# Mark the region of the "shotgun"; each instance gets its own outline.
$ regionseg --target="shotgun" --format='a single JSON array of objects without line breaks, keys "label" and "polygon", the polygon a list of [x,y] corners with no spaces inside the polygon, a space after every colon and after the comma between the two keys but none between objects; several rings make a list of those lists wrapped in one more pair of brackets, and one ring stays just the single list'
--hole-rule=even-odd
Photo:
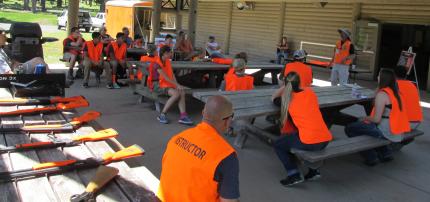
[{"label": "shotgun", "polygon": [[51,141],[41,142],[37,142],[22,144],[17,144],[14,146],[4,147],[0,145],[0,154],[10,152],[17,152],[35,149],[44,149],[62,147],[67,147],[76,146],[84,142],[97,141],[105,140],[117,136],[118,132],[111,128],[81,136],[74,137],[70,139],[61,139],[55,138]]},{"label": "shotgun", "polygon": [[28,105],[45,105],[61,103],[66,103],[78,101],[82,100],[86,100],[85,97],[81,96],[72,96],[74,97],[69,97],[65,98],[61,97],[55,97],[51,99],[38,99],[24,98],[4,99],[0,99],[0,106],[12,106],[17,105],[21,106]]},{"label": "shotgun", "polygon": [[96,201],[96,192],[100,190],[103,187],[109,182],[116,177],[119,172],[120,171],[116,168],[102,165],[97,170],[94,177],[91,179],[83,193],[71,196],[70,201],[73,202],[85,202]]},{"label": "shotgun", "polygon": [[11,171],[0,172],[0,182],[8,182],[13,181],[19,179],[25,179],[43,176],[50,174],[57,174],[79,169],[87,169],[97,167],[101,165],[106,165],[113,162],[117,162],[129,158],[140,156],[144,154],[144,150],[137,145],[133,145],[124,149],[114,153],[110,152],[104,154],[102,158],[90,158],[83,160],[68,160],[52,162],[40,163],[35,165],[30,168]]},{"label": "shotgun", "polygon": [[25,126],[18,128],[0,128],[0,133],[17,133],[22,132],[41,133],[45,133],[66,132],[72,132],[78,128],[84,123],[95,120],[97,118],[102,114],[96,111],[89,111],[82,115],[83,116],[73,118],[71,122],[64,124],[56,124],[48,125],[50,124]]},{"label": "shotgun", "polygon": [[51,112],[67,110],[83,107],[88,107],[89,105],[88,100],[87,102],[84,98],[83,100],[79,100],[67,103],[66,104],[62,103],[58,103],[57,105],[53,106],[39,108],[25,109],[18,110],[5,112],[0,112],[0,117],[11,116],[23,115],[34,114],[45,112]]}]

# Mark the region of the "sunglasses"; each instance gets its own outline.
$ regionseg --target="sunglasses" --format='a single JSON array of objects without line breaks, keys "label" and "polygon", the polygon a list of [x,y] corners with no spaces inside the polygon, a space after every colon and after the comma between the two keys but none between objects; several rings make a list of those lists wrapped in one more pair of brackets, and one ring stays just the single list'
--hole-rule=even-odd
[{"label": "sunglasses", "polygon": [[226,120],[230,118],[233,118],[234,117],[234,113],[232,113],[232,114],[226,117],[222,118],[222,120]]}]

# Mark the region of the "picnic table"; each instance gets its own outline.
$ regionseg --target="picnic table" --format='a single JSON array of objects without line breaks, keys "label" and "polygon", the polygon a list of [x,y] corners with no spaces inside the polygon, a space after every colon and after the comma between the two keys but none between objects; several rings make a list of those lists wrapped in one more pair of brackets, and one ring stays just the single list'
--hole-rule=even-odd
[{"label": "picnic table", "polygon": [[[244,127],[254,130],[257,130],[256,135],[260,138],[271,143],[274,137],[269,137],[256,127],[252,125],[254,121],[249,121],[261,116],[265,116],[279,114],[280,108],[272,103],[271,96],[275,91],[277,89],[259,89],[247,91],[241,91],[229,92],[225,91],[221,92],[217,91],[203,92],[194,92],[193,97],[205,103],[209,97],[215,95],[222,95],[227,97],[233,104],[234,116],[234,127],[239,127],[238,132],[235,143],[236,146],[241,147],[246,139],[240,131]],[[329,87],[312,87],[317,96],[321,111],[326,122],[329,127],[338,120],[334,120],[335,115],[341,115],[340,110],[355,104],[360,104],[364,106],[367,113],[370,113],[372,103],[375,93],[374,91],[366,88],[360,87],[358,89],[361,93],[361,97],[351,97],[352,86],[337,86],[333,87]]]},{"label": "picnic table", "polygon": [[[216,88],[216,76],[222,76],[230,67],[230,65],[220,64],[215,63],[211,62],[206,62],[176,61],[172,61],[172,66],[173,70],[179,70],[177,71],[183,70],[204,72],[209,74],[209,88]],[[283,65],[266,62],[249,62],[247,65],[247,69],[258,69],[259,71],[253,74],[258,83],[263,83],[264,75],[267,73],[271,73],[272,77],[272,84],[278,84],[277,74],[283,69]],[[149,64],[138,61],[127,61],[132,65],[136,65],[141,67],[145,69]]]},{"label": "picnic table", "polygon": [[[0,182],[0,201],[69,201],[72,195],[82,193],[89,182],[96,172],[96,168],[92,169],[88,169],[76,170],[66,173],[35,178],[19,180],[12,182]],[[88,158],[102,157],[106,152],[114,152],[106,140],[97,142],[87,142],[78,146],[70,147],[7,153],[0,154],[0,172],[5,171],[10,171],[29,168],[34,165],[41,162],[61,161],[71,159],[84,160]],[[158,179],[148,170],[144,166],[131,168],[124,162],[116,162],[108,165],[119,169],[119,175],[114,180],[101,190],[100,194],[97,197],[97,201],[158,201],[150,184],[157,183]],[[1,128],[18,127],[25,125],[40,124],[63,124],[68,122],[72,118],[77,116],[75,112],[59,112],[43,114],[7,117],[0,117],[1,124]],[[48,134],[32,133],[28,134],[22,133],[0,133],[0,145],[7,146],[24,143],[44,141],[50,141]],[[84,125],[72,133],[57,133],[53,135],[58,138],[70,138],[95,132],[94,128],[88,125]],[[7,111],[21,109],[39,107],[37,106],[1,106],[0,111]],[[10,93],[5,89],[0,89],[0,98],[11,98]],[[114,139],[109,140],[118,144],[115,146],[120,148],[123,146]]]}]

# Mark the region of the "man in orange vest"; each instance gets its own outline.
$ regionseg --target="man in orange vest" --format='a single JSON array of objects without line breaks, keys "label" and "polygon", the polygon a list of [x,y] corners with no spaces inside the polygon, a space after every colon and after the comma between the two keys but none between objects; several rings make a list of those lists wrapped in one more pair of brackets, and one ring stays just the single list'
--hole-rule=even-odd
[{"label": "man in orange vest", "polygon": [[329,65],[332,67],[331,76],[330,78],[332,87],[339,84],[344,85],[348,83],[349,73],[349,68],[352,62],[355,57],[354,47],[350,39],[351,35],[350,31],[344,28],[340,28],[342,29],[338,29],[339,35],[340,33],[341,40],[337,41],[336,46],[334,51],[334,55]]},{"label": "man in orange vest", "polygon": [[110,43],[108,47],[109,53],[109,62],[112,69],[112,80],[113,81],[108,84],[107,88],[112,89],[112,88],[117,89],[121,87],[117,84],[116,80],[117,72],[118,68],[123,68],[124,72],[127,67],[126,62],[126,58],[127,46],[125,42],[124,41],[124,33],[120,32],[116,34],[116,41]]},{"label": "man in orange vest", "polygon": [[82,48],[85,42],[81,35],[78,27],[72,27],[70,36],[63,40],[63,60],[68,61],[69,63],[69,71],[68,76],[67,76],[69,80],[73,80],[74,78],[73,73],[73,69],[75,65],[76,61],[80,60],[82,56],[81,54]]},{"label": "man in orange vest", "polygon": [[184,131],[171,138],[164,153],[162,161],[162,169],[160,179],[160,186],[157,194],[161,200],[165,202],[188,201],[238,201],[239,195],[239,164],[235,149],[221,136],[226,132],[230,125],[233,115],[232,103],[223,96],[213,96],[208,99],[203,111],[203,121],[195,127]]},{"label": "man in orange vest", "polygon": [[104,69],[107,76],[107,80],[109,84],[111,81],[110,77],[111,73],[110,67],[108,63],[104,62],[103,53],[102,55],[103,49],[103,45],[100,40],[100,33],[98,32],[93,32],[92,35],[92,41],[87,41],[84,46],[84,76],[83,85],[84,89],[89,87],[88,83],[90,75],[90,70],[95,72],[96,74],[96,78],[98,85],[100,82],[100,77]]},{"label": "man in orange vest", "polygon": [[254,87],[253,83],[255,79],[251,76],[245,74],[246,64],[244,60],[242,59],[234,59],[232,66],[234,69],[234,73],[229,73],[225,74],[224,79],[220,86],[220,90],[225,91],[233,91],[252,90]]},{"label": "man in orange vest", "polygon": [[287,74],[291,72],[295,72],[300,76],[301,82],[301,88],[310,87],[312,83],[313,77],[312,68],[304,63],[306,59],[306,52],[303,50],[296,50],[293,55],[294,61],[286,64],[285,69],[283,74],[284,76],[289,75]]}]

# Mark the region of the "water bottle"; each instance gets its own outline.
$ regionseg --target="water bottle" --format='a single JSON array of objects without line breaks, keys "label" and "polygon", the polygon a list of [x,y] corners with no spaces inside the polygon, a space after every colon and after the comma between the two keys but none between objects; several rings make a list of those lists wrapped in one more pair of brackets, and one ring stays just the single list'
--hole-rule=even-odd
[{"label": "water bottle", "polygon": [[46,66],[43,64],[37,64],[35,67],[34,74],[38,75],[43,74],[47,73],[46,72]]},{"label": "water bottle", "polygon": [[359,93],[358,90],[358,86],[355,82],[354,85],[352,87],[351,96],[354,98],[358,98]]}]

